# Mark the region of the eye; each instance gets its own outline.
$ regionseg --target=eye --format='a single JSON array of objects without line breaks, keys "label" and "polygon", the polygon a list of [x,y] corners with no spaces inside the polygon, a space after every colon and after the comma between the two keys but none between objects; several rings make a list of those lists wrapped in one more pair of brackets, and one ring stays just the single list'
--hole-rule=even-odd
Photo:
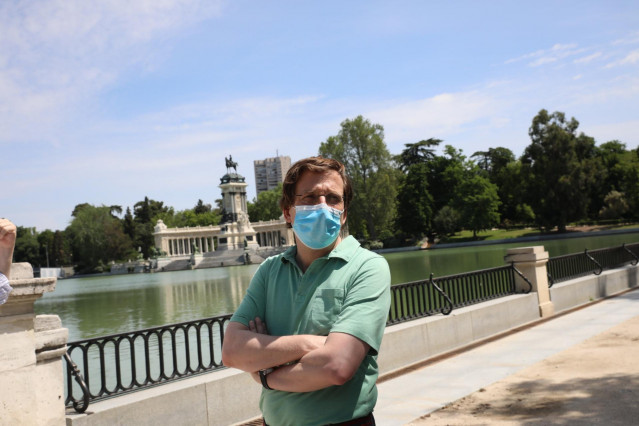
[{"label": "eye", "polygon": [[316,204],[316,200],[319,198],[314,194],[305,194],[305,195],[301,197],[301,202],[304,204],[311,205]]},{"label": "eye", "polygon": [[327,204],[332,206],[340,204],[342,201],[342,197],[336,194],[328,194],[325,196]]}]

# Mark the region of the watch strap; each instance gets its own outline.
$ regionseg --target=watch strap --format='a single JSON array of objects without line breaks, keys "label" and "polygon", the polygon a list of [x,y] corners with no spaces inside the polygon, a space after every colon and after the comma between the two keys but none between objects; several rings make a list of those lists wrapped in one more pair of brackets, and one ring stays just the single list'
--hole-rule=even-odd
[{"label": "watch strap", "polygon": [[264,388],[270,390],[274,390],[268,385],[267,378],[268,374],[269,374],[275,369],[271,368],[267,368],[269,369],[259,370],[258,374],[259,374],[261,382]]}]

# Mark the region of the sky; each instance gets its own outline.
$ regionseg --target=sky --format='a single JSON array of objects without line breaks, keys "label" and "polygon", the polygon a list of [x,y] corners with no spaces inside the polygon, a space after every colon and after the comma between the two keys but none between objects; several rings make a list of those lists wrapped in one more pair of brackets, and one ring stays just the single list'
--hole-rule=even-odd
[{"label": "sky", "polygon": [[385,142],[391,154],[399,154],[406,144],[435,137],[471,156],[474,152],[506,146],[519,158],[530,141],[528,130],[534,116],[542,109],[561,112],[580,121],[579,131],[595,138],[597,145],[619,139],[629,150],[639,146],[639,4],[635,1],[542,0],[532,1],[368,1],[128,0],[3,0],[0,4],[0,214],[20,226],[59,230],[68,227],[75,204],[131,206],[148,196],[178,210],[194,207],[199,199],[212,205],[220,197],[219,180],[226,172],[224,158],[231,154],[246,182],[249,201],[255,197],[253,161],[288,154],[293,161],[317,154],[321,143],[339,132],[342,121],[360,116],[384,127]]}]

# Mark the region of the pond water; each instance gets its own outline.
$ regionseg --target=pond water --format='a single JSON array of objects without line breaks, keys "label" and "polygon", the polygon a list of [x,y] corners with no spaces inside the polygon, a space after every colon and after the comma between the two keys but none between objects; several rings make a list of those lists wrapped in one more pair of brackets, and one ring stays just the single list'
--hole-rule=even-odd
[{"label": "pond water", "polygon": [[[130,331],[224,314],[233,312],[239,304],[258,265],[248,265],[198,270],[145,274],[87,277],[59,280],[55,291],[44,295],[35,305],[36,314],[55,314],[60,316],[63,326],[69,329],[69,341]],[[391,269],[392,283],[396,284],[428,278],[431,271],[436,277],[504,265],[503,258],[508,248],[543,244],[551,257],[572,253],[583,252],[584,248],[595,249],[639,242],[639,232],[622,234],[539,241],[391,253],[385,254]]]}]

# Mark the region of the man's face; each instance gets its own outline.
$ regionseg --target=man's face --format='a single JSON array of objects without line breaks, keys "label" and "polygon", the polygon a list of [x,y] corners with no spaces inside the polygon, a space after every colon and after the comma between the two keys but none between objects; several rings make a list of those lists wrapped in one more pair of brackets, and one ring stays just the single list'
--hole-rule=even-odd
[{"label": "man's face", "polygon": [[[342,179],[338,172],[331,170],[324,173],[303,172],[296,185],[295,192],[295,205],[312,205],[324,203],[339,210],[345,210],[343,198],[344,192],[344,184]],[[287,222],[293,224],[295,216],[295,208],[289,208],[282,211]],[[344,226],[346,219],[346,210],[340,218],[341,226]]]}]

